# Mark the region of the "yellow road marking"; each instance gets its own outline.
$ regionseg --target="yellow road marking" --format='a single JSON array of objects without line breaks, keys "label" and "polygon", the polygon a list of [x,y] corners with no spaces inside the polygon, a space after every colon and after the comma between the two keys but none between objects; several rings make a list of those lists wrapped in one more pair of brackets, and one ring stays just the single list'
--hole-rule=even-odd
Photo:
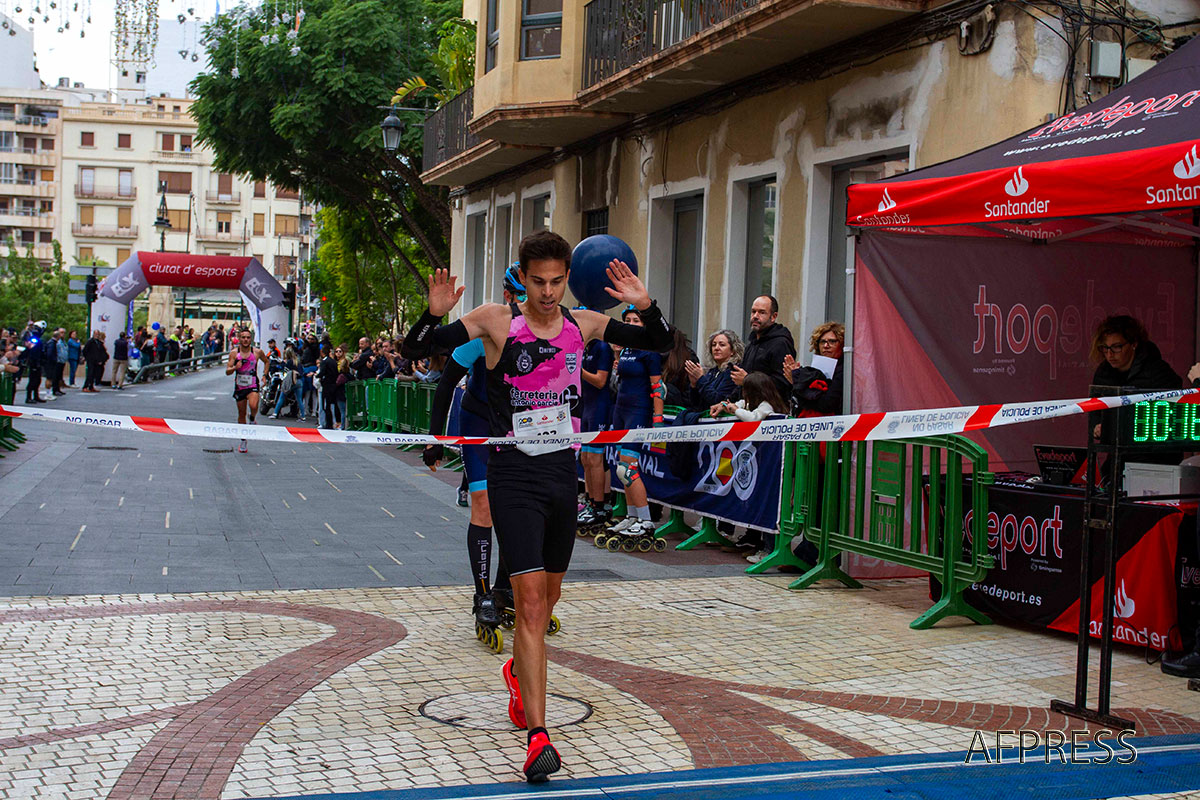
[{"label": "yellow road marking", "polygon": [[325,521],[324,525],[332,534],[337,535],[337,531],[333,529],[329,523]]},{"label": "yellow road marking", "polygon": [[385,507],[381,507],[381,510],[385,513],[390,517],[395,518],[395,515],[387,509]]},{"label": "yellow road marking", "polygon": [[418,531],[414,531],[415,535],[422,539],[426,538],[425,536]]},{"label": "yellow road marking", "polygon": [[318,470],[315,467],[315,466],[310,465],[310,469],[312,469],[316,474],[320,474]]},{"label": "yellow road marking", "polygon": [[298,492],[297,493],[298,495],[301,499],[306,501],[308,499],[302,493]]},{"label": "yellow road marking", "polygon": [[124,496],[119,497],[118,507],[119,507],[123,506]]},{"label": "yellow road marking", "polygon": [[399,561],[396,557],[386,550],[382,551],[393,561],[397,564],[403,566],[403,562]]},{"label": "yellow road marking", "polygon": [[80,526],[80,528],[78,533],[71,545],[69,549],[70,551],[74,550],[79,540],[86,528],[86,524]]},{"label": "yellow road marking", "polygon": [[368,568],[380,579],[378,580],[384,581],[385,579],[383,575],[375,568],[372,565],[368,564]]},{"label": "yellow road marking", "polygon": [[326,482],[336,491],[340,493],[341,491],[340,489],[327,478],[325,478]]},{"label": "yellow road marking", "polygon": [[285,500],[287,499],[283,499],[282,501],[285,506],[285,507],[290,509],[290,504]]},{"label": "yellow road marking", "polygon": [[167,511],[169,512],[166,512],[165,523],[165,528],[169,530],[170,524],[170,516],[171,512]]}]

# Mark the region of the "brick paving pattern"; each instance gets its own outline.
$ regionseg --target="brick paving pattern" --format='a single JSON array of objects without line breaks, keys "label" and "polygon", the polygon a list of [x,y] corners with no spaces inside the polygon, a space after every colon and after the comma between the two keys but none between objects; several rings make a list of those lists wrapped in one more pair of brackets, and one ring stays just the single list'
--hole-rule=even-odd
[{"label": "brick paving pattern", "polygon": [[[328,791],[360,791],[516,780],[524,738],[507,723],[498,673],[505,657],[490,653],[473,638],[464,589],[415,588],[254,592],[181,596],[94,596],[60,599],[12,599],[0,610],[0,796],[15,798],[234,798]],[[570,584],[560,609],[564,630],[551,639],[551,691],[590,703],[591,716],[554,731],[569,777],[885,754],[966,750],[974,730],[1069,728],[1073,724],[1046,711],[1050,698],[1070,696],[1074,649],[1070,639],[997,626],[948,625],[924,632],[906,628],[926,594],[922,581],[885,581],[859,592],[837,589],[789,592],[783,577]],[[1115,662],[1114,706],[1137,719],[1145,734],[1200,731],[1200,699],[1131,652],[1119,652]],[[420,705],[434,698],[484,692],[499,697],[494,717],[473,715],[473,727],[442,724],[419,714]]]}]

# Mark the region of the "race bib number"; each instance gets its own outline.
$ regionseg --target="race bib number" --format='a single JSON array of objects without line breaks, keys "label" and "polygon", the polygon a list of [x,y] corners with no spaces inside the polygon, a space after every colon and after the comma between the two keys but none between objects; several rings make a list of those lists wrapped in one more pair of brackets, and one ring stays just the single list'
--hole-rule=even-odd
[{"label": "race bib number", "polygon": [[[574,432],[568,402],[555,406],[515,413],[512,418],[514,436],[522,438],[556,438],[570,435]],[[527,442],[516,445],[518,449],[529,455],[539,455],[569,448],[567,444]]]},{"label": "race bib number", "polygon": [[253,387],[257,385],[257,380],[255,375],[248,373],[237,373],[235,377],[235,386],[240,389],[249,388]]}]

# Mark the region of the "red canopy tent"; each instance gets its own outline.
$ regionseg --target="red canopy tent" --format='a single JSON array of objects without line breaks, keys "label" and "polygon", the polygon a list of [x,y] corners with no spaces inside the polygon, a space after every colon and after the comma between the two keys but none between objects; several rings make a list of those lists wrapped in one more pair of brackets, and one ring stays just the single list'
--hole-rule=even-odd
[{"label": "red canopy tent", "polygon": [[[1200,40],[1193,40],[1144,74],[1092,104],[968,155],[887,179],[849,187],[847,222],[857,233],[853,285],[847,310],[854,409],[867,411],[1078,396],[1086,392],[1094,366],[1088,358],[1095,323],[1111,313],[1131,313],[1143,321],[1163,355],[1182,375],[1197,358],[1197,243],[1200,232]],[[980,438],[1001,469],[1032,465],[1031,442],[1083,443],[1083,430],[1049,423],[984,433]]]}]

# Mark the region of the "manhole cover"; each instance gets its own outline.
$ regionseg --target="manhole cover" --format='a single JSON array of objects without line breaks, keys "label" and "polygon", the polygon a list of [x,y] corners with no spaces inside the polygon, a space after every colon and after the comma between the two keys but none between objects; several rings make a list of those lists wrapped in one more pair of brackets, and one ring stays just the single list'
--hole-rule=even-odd
[{"label": "manhole cover", "polygon": [[203,448],[203,452],[210,453],[229,453],[233,452],[233,448],[229,448],[221,449],[217,448],[213,449],[207,448]]},{"label": "manhole cover", "polygon": [[698,599],[691,600],[666,601],[663,604],[676,610],[697,616],[709,617],[748,613],[760,610],[721,599]]},{"label": "manhole cover", "polygon": [[[457,727],[485,730],[511,730],[513,726],[508,717],[508,692],[470,692],[445,695],[427,701],[418,709],[422,715],[432,720]],[[587,719],[592,712],[591,706],[585,701],[550,693],[547,697],[546,726],[552,728],[578,724]]]},{"label": "manhole cover", "polygon": [[138,448],[129,446],[88,446],[87,449],[91,450],[114,451],[134,451]]}]

